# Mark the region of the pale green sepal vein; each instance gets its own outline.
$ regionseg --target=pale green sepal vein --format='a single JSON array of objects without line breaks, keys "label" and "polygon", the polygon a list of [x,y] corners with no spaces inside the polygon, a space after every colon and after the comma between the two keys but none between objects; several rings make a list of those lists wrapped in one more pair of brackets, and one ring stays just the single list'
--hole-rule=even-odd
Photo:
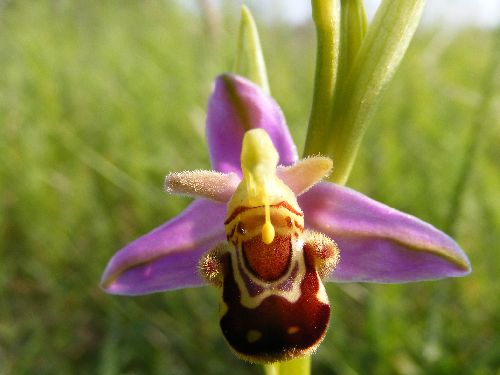
[{"label": "pale green sepal vein", "polygon": [[265,375],[311,375],[311,355],[307,355],[289,361],[270,364],[264,366]]},{"label": "pale green sepal vein", "polygon": [[322,151],[325,138],[325,134],[331,122],[331,110],[337,73],[337,67],[339,55],[340,13],[340,0],[312,0],[312,13],[317,35],[317,52],[313,99],[308,128],[304,152],[304,156],[309,156],[317,154]]},{"label": "pale green sepal vein", "polygon": [[238,41],[236,59],[234,67],[234,72],[249,79],[261,87],[262,90],[270,95],[270,91],[265,63],[259,37],[257,28],[255,22],[249,9],[244,4],[241,8],[241,18]]},{"label": "pale green sepal vein", "polygon": [[368,25],[363,0],[341,0],[341,23],[339,55],[337,78],[336,87],[335,91],[340,90],[348,76],[353,66],[362,43],[366,34]]},{"label": "pale green sepal vein", "polygon": [[398,67],[416,29],[426,0],[410,0],[400,1],[384,0],[380,6],[372,22],[362,43],[351,71],[341,91],[335,93],[336,97],[332,114],[332,120],[327,133],[322,135],[329,141],[325,156],[330,156],[334,162],[334,170],[329,180],[336,183],[345,184],[353,165],[362,138],[383,90]]}]

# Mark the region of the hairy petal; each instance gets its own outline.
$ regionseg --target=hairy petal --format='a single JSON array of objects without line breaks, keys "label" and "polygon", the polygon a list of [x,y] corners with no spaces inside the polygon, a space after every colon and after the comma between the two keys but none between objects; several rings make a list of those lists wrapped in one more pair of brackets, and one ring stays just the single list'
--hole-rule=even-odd
[{"label": "hairy petal", "polygon": [[315,186],[299,198],[299,203],[304,212],[307,227],[325,233],[336,241],[340,250],[340,262],[329,278],[332,281],[350,281],[395,283],[463,276],[472,270],[467,256],[453,239],[429,224],[414,217],[391,208],[367,197],[351,189],[324,182]]},{"label": "hairy petal", "polygon": [[215,170],[223,172],[234,172],[241,176],[240,162],[243,134],[248,130],[255,128],[262,128],[266,130],[279,154],[279,163],[283,165],[292,165],[297,159],[297,152],[280,108],[273,98],[266,94],[256,85],[242,77],[235,75],[226,74],[219,76],[216,80],[213,92],[209,100],[207,118],[207,138],[212,166]]},{"label": "hairy petal", "polygon": [[228,202],[240,182],[240,178],[234,173],[223,173],[215,171],[205,170],[195,170],[193,171],[173,172],[166,176],[164,184],[165,190],[169,193],[190,196],[196,198],[204,198],[222,202]]},{"label": "hairy petal", "polygon": [[322,179],[330,174],[333,165],[332,160],[326,157],[317,156],[315,157],[309,157],[301,160],[290,166],[279,166],[277,169],[277,175],[285,184],[289,186],[294,193],[297,196],[302,194]]},{"label": "hairy petal", "polygon": [[226,211],[225,204],[200,199],[195,201],[179,215],[131,243],[114,255],[108,264],[102,278],[101,285],[109,294],[136,295],[187,287],[200,286],[204,283],[198,274],[198,261],[203,253],[225,238],[223,222]]}]

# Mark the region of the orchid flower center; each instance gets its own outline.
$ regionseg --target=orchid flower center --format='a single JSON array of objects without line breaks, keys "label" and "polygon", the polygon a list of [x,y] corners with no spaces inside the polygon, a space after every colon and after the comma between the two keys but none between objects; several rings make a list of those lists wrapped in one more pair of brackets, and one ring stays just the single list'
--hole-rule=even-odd
[{"label": "orchid flower center", "polygon": [[284,201],[293,202],[297,205],[295,196],[288,186],[283,183],[276,175],[276,169],[278,164],[279,156],[268,134],[263,129],[254,129],[245,133],[243,140],[241,159],[241,165],[243,177],[239,186],[228,205],[228,212],[233,211],[237,207],[264,207],[265,216],[261,231],[262,241],[266,244],[271,244],[275,237],[275,228],[271,220],[271,210],[270,206]]}]

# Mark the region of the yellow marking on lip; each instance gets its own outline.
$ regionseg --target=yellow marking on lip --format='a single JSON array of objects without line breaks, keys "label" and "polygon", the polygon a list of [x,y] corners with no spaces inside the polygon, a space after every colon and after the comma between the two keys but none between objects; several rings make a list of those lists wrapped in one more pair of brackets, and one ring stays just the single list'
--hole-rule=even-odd
[{"label": "yellow marking on lip", "polygon": [[219,317],[221,317],[225,316],[229,309],[227,304],[221,299],[221,301],[219,307]]},{"label": "yellow marking on lip", "polygon": [[291,326],[287,329],[287,333],[291,335],[296,333],[300,331],[300,327],[298,326]]},{"label": "yellow marking on lip", "polygon": [[262,337],[262,333],[260,331],[256,330],[249,330],[247,333],[247,334],[246,338],[249,343],[253,343],[257,341]]},{"label": "yellow marking on lip", "polygon": [[[243,207],[237,207],[234,212],[228,213],[225,225],[225,232],[229,242],[246,241],[256,236],[261,238],[265,237],[266,211],[265,205],[251,208]],[[271,231],[274,230],[274,235],[271,243],[275,241],[276,236],[291,235],[297,238],[302,231],[304,220],[303,215],[299,208],[289,207],[287,203],[283,201],[277,204],[269,204],[269,216],[272,227]]]},{"label": "yellow marking on lip", "polygon": [[317,300],[325,304],[329,304],[328,296],[325,288],[323,284],[317,275],[319,283],[319,287],[318,291],[316,295]]},{"label": "yellow marking on lip", "polygon": [[268,245],[268,244],[272,243],[273,240],[275,236],[275,230],[271,222],[270,215],[270,207],[268,203],[266,201],[265,206],[265,222],[262,228],[262,239],[264,243]]}]

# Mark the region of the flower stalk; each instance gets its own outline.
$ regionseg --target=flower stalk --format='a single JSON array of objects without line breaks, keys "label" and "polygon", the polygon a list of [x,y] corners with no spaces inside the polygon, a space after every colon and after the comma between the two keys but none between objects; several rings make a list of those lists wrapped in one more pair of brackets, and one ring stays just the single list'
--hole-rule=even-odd
[{"label": "flower stalk", "polygon": [[264,367],[265,371],[265,375],[311,375],[311,356],[307,355],[290,361],[266,365]]},{"label": "flower stalk", "polygon": [[[337,80],[338,91],[342,88],[354,65],[358,53],[367,31],[368,24],[365,10],[363,0],[341,0],[341,24],[340,41]],[[338,95],[334,100],[339,97]]]},{"label": "flower stalk", "polygon": [[[339,184],[346,184],[364,133],[378,103],[382,93],[399,65],[419,22],[425,0],[411,0],[400,2],[384,0],[378,10],[364,37],[363,36],[364,23],[360,3],[357,11],[351,12],[346,8],[341,14],[350,19],[346,22],[353,31],[341,37],[341,41],[352,41],[354,47],[350,50],[345,47],[340,49],[340,61],[352,61],[352,68],[348,69],[345,63],[338,66],[339,56],[335,60],[337,72],[333,95],[328,92],[332,99],[329,105],[330,121],[326,124],[321,124],[311,121],[308,131],[305,150],[307,156],[318,152],[332,158],[336,167],[329,180]],[[315,118],[318,107],[313,104],[311,118]],[[322,90],[321,86],[315,85],[315,97],[320,95],[316,90]],[[356,53],[356,45],[362,38],[363,40]],[[352,6],[349,2],[342,2],[345,7]],[[323,5],[322,10],[333,10]],[[330,2],[317,0],[321,4]]]},{"label": "flower stalk", "polygon": [[304,156],[311,155],[323,151],[325,141],[324,136],[327,132],[331,122],[331,115],[332,105],[337,76],[337,69],[339,56],[340,20],[341,5],[340,0],[327,1],[321,0],[312,0],[312,14],[314,23],[316,28],[317,42],[317,48],[316,65],[312,106],[304,152]]}]

